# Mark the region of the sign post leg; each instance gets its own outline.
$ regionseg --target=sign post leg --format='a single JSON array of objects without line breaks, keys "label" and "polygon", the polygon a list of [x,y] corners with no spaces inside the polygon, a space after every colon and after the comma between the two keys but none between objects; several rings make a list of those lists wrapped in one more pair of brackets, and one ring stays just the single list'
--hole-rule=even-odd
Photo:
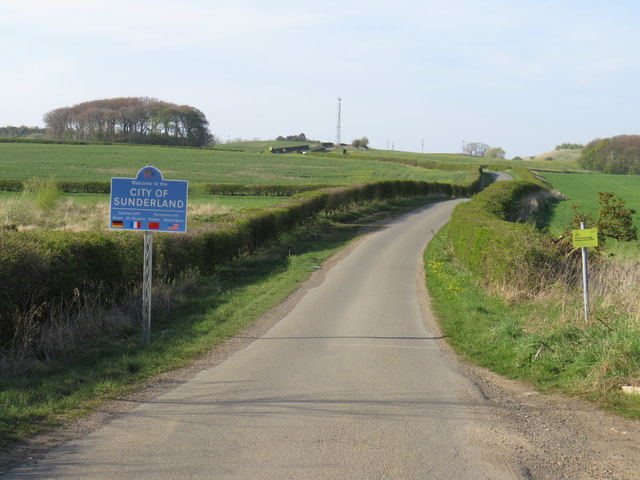
[{"label": "sign post leg", "polygon": [[153,261],[152,257],[153,249],[153,233],[149,231],[144,231],[144,251],[143,274],[143,288],[142,311],[142,338],[143,344],[148,345],[151,341],[151,308],[152,286],[152,271]]},{"label": "sign post leg", "polygon": [[[589,322],[589,297],[588,286],[589,282],[588,273],[587,250],[586,246],[581,248],[582,256],[583,278],[583,286],[584,308],[584,312],[585,322]],[[586,227],[585,222],[581,222],[581,228],[583,231]]]}]

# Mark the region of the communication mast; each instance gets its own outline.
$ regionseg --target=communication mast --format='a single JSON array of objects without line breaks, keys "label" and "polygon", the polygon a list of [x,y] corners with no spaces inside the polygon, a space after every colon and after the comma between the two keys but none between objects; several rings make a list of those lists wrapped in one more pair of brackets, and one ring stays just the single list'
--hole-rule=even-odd
[{"label": "communication mast", "polygon": [[341,102],[342,98],[338,96],[337,101],[338,99],[337,119],[336,140],[336,144],[339,145],[341,144]]}]

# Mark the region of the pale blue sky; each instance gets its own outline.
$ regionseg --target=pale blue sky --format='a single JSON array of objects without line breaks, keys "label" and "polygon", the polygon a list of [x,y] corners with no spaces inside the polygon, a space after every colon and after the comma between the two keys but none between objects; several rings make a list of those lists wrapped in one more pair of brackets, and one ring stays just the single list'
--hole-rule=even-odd
[{"label": "pale blue sky", "polygon": [[563,142],[585,143],[597,137],[640,133],[640,1],[602,1],[400,0],[370,0],[366,1],[214,0],[0,0],[0,38],[3,52],[0,64],[0,125],[43,125],[42,115],[50,110],[90,100],[123,96],[148,96],[201,109],[210,121],[212,132],[221,138],[267,139],[303,132],[310,138],[328,141],[336,140],[337,96],[342,97],[342,141],[368,136],[372,147],[419,151],[424,138],[424,152],[460,152],[463,142],[477,141],[504,148],[508,157],[540,154]]}]

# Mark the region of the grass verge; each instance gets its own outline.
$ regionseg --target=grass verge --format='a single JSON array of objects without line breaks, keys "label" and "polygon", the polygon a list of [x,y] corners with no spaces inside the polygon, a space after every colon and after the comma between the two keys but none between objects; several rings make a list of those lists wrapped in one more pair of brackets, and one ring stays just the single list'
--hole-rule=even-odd
[{"label": "grass verge", "polygon": [[626,384],[640,385],[640,321],[632,316],[622,315],[602,304],[596,304],[594,308],[596,321],[586,325],[582,318],[581,293],[549,290],[533,300],[508,303],[499,296],[490,294],[480,286],[474,277],[456,263],[446,241],[446,227],[430,242],[424,258],[427,284],[435,313],[440,321],[442,330],[451,346],[467,360],[507,377],[532,383],[541,391],[547,393],[557,392],[580,397],[622,415],[633,418],[640,418],[640,396],[624,395],[619,387]]},{"label": "grass verge", "polygon": [[359,235],[364,227],[376,218],[399,215],[429,202],[424,199],[380,202],[329,217],[323,216],[289,234],[281,236],[279,240],[256,254],[220,268],[213,275],[196,277],[185,282],[181,291],[167,296],[163,308],[155,308],[153,315],[153,343],[148,346],[140,346],[138,329],[133,327],[118,338],[102,338],[86,347],[82,355],[74,361],[55,363],[44,363],[37,368],[0,378],[0,447],[85,414],[103,402],[134,390],[156,375],[186,365],[221,342],[245,328],[284,299],[306,279],[314,269]]}]

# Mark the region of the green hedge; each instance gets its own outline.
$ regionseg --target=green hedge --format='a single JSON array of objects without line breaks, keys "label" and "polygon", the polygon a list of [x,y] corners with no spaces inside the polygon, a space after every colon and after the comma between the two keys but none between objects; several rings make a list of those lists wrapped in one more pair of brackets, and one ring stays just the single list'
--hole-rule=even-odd
[{"label": "green hedge", "polygon": [[514,223],[510,220],[516,217],[519,201],[526,195],[543,190],[540,185],[523,181],[496,182],[469,201],[457,206],[453,213],[449,229],[449,238],[456,258],[474,273],[488,283],[496,285],[503,284],[526,287],[534,287],[544,280],[546,273],[557,268],[560,263],[560,254],[533,225]]},{"label": "green hedge", "polygon": [[[44,316],[48,305],[55,301],[73,297],[74,292],[94,292],[99,288],[107,303],[131,291],[142,281],[142,236],[139,232],[77,233],[57,231],[23,232],[0,230],[0,340],[0,347],[10,340],[17,323],[25,313],[38,307]],[[348,208],[355,204],[383,199],[432,195],[455,196],[471,196],[479,187],[479,181],[463,186],[419,181],[385,181],[347,187],[322,189],[293,196],[281,205],[246,214],[227,224],[216,224],[182,234],[159,233],[154,236],[154,279],[172,280],[187,272],[194,270],[206,273],[244,253],[249,252],[280,234],[308,221],[321,212],[329,213]]]},{"label": "green hedge", "polygon": [[[85,193],[110,194],[110,181],[67,181],[55,180],[55,183],[59,191],[67,193]],[[14,191],[19,192],[24,190],[24,180],[6,179],[0,179],[0,191]]]},{"label": "green hedge", "polygon": [[56,231],[32,231],[20,232],[8,230],[0,230],[0,332],[1,344],[11,340],[16,324],[25,313],[30,311],[37,317],[46,315],[47,307],[52,301],[73,297],[76,292],[93,291],[101,291],[107,301],[124,294],[139,282],[142,257],[140,236],[127,232],[117,235],[85,232],[75,233]]},{"label": "green hedge", "polygon": [[[235,184],[191,184],[190,193],[195,194],[226,195],[269,196],[291,196],[302,192],[315,190],[329,186],[324,184],[309,185],[279,184],[269,185],[257,184],[259,185]],[[69,193],[85,193],[110,194],[110,181],[64,181],[56,180],[55,182],[60,192]],[[0,191],[23,191],[24,187],[24,181],[8,179],[4,180],[0,179]]]},{"label": "green hedge", "polygon": [[[208,183],[204,184],[190,184],[190,193],[195,194],[252,196],[291,196],[303,192],[316,190],[329,187],[329,185],[323,184],[298,185],[292,184],[223,184]],[[110,194],[110,181],[64,181],[56,180],[55,182],[59,191],[67,193],[85,193],[106,194]],[[20,180],[8,179],[4,180],[0,179],[0,191],[24,191],[24,181]]]},{"label": "green hedge", "polygon": [[520,180],[535,184],[545,189],[548,189],[548,184],[529,169],[524,167],[514,167],[514,172],[519,176]]},{"label": "green hedge", "polygon": [[192,187],[193,193],[217,195],[238,195],[261,196],[291,196],[302,192],[316,190],[326,188],[330,185],[320,184],[315,185],[283,184],[275,184],[271,185],[265,184],[250,185],[244,184],[199,184]]},{"label": "green hedge", "polygon": [[18,192],[23,191],[23,181],[19,180],[6,180],[0,179],[0,191],[13,191]]}]

